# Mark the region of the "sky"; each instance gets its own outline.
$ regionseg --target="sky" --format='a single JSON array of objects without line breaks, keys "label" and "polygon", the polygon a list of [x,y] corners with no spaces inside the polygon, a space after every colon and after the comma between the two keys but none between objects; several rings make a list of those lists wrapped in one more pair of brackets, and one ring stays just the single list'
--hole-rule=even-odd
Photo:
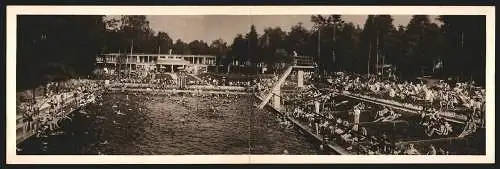
[{"label": "sky", "polygon": [[[250,31],[250,25],[254,24],[259,35],[263,33],[264,28],[269,27],[274,27],[279,26],[285,31],[290,31],[291,27],[302,21],[304,27],[311,28],[313,24],[310,20],[311,15],[152,15],[146,17],[150,22],[150,27],[157,32],[160,31],[167,32],[170,37],[175,41],[179,38],[185,42],[190,42],[194,40],[202,40],[208,42],[221,38],[229,44],[231,44],[235,36],[239,33],[244,35]],[[342,15],[343,19],[347,22],[351,22],[355,25],[358,25],[362,28],[367,17],[367,15]],[[411,15],[393,15],[393,23],[395,26],[402,25],[406,26],[411,18]],[[431,20],[436,22],[436,16],[430,16]]]}]

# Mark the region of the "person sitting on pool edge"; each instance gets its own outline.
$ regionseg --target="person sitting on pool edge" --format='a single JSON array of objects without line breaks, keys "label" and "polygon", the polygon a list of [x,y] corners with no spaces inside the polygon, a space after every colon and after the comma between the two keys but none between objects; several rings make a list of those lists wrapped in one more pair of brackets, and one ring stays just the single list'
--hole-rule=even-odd
[{"label": "person sitting on pool edge", "polygon": [[477,130],[477,125],[472,117],[472,115],[469,115],[469,117],[467,121],[464,129],[460,135],[457,137],[464,137],[469,135],[473,133]]},{"label": "person sitting on pool edge", "polygon": [[437,153],[436,149],[432,143],[429,147],[429,151],[428,151],[427,155],[437,155]]},{"label": "person sitting on pool edge", "polygon": [[406,148],[405,154],[410,155],[419,155],[421,154],[416,148],[415,150],[414,144],[409,144],[407,150]]},{"label": "person sitting on pool edge", "polygon": [[390,112],[389,111],[389,110],[385,105],[384,108],[382,110],[378,111],[375,117],[376,120],[373,121],[376,121],[374,122],[379,121],[379,119],[385,117],[386,113]]}]

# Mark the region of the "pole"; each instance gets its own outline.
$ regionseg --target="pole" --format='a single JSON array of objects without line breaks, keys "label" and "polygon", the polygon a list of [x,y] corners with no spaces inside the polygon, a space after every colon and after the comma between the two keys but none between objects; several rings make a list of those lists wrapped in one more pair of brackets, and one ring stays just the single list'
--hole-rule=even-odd
[{"label": "pole", "polygon": [[[131,51],[130,52],[130,56],[132,56],[133,52],[133,48],[134,42],[132,38]],[[129,67],[128,77],[130,78],[131,64]],[[128,56],[127,58],[127,64],[128,62]]]},{"label": "pole", "polygon": [[367,66],[367,73],[369,76],[370,72],[370,67],[371,53],[371,47],[372,49],[371,45],[371,41],[370,40],[369,47],[369,51],[367,63],[368,63]]},{"label": "pole", "polygon": [[[368,64],[368,68],[367,72],[369,76],[370,73],[370,63],[371,57],[372,43],[371,38],[369,38],[369,49]],[[371,25],[373,25],[373,18],[370,19]]]},{"label": "pole", "polygon": [[[463,57],[464,49],[464,35],[463,31],[460,31],[460,50],[459,50]],[[462,68],[461,71],[461,76],[463,76],[464,72]]]},{"label": "pole", "polygon": [[133,48],[134,42],[132,38],[131,43],[131,48],[130,53],[132,56],[133,52]]},{"label": "pole", "polygon": [[118,67],[116,67],[116,66],[115,64],[115,69],[119,70],[118,71],[118,77],[120,80],[121,76],[121,63],[120,59],[121,55],[121,49],[119,49],[119,53],[117,54],[119,54],[116,59],[115,62],[115,63],[118,62]]},{"label": "pole", "polygon": [[382,55],[382,71],[381,69],[382,73],[383,75],[384,73],[385,59],[385,55]]},{"label": "pole", "polygon": [[[335,48],[334,50],[335,45],[336,37],[335,39],[336,35],[336,25],[334,21],[333,26],[333,34],[332,49],[333,49],[332,52],[333,57],[337,57],[335,55]],[[334,59],[334,64],[335,66],[335,62],[336,62]]]},{"label": "pole", "polygon": [[[318,53],[319,61],[322,61],[321,56],[321,48],[320,50],[321,44],[321,39],[320,41],[321,33],[321,27],[319,28],[318,41]],[[325,75],[326,73],[326,67],[323,67],[323,73],[321,74]]]},{"label": "pole", "polygon": [[377,34],[376,41],[376,64],[375,66],[377,74],[379,73],[379,33],[377,29],[377,33],[376,36]]},{"label": "pole", "polygon": [[321,31],[321,27],[318,27],[318,60],[321,60],[320,55],[320,44],[321,46],[320,39]]}]

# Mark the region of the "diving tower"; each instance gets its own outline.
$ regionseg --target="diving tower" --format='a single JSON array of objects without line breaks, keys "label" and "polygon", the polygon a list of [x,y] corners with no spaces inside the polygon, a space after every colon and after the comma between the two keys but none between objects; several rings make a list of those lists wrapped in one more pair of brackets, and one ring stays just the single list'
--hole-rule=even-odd
[{"label": "diving tower", "polygon": [[260,109],[264,108],[267,103],[272,99],[272,104],[276,109],[280,109],[281,107],[281,88],[284,83],[289,75],[294,71],[297,71],[297,86],[300,88],[304,87],[304,70],[316,69],[313,65],[313,62],[311,57],[303,56],[293,56],[293,65],[288,66],[287,68],[281,75],[277,82],[274,83],[273,86],[269,92],[263,99],[263,100],[258,107]]}]

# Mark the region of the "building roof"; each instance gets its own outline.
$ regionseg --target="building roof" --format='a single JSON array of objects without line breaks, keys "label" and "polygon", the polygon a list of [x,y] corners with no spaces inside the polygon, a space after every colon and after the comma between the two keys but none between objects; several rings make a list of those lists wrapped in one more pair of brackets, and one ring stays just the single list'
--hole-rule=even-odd
[{"label": "building roof", "polygon": [[186,54],[188,55],[180,54],[153,54],[135,53],[132,54],[128,53],[109,53],[105,54],[100,54],[103,55],[125,56],[165,56],[182,57],[201,57],[210,58],[214,58],[217,56],[211,55],[196,55]]},{"label": "building roof", "polygon": [[162,65],[188,65],[191,63],[187,61],[182,59],[159,59],[157,62],[157,64]]}]

